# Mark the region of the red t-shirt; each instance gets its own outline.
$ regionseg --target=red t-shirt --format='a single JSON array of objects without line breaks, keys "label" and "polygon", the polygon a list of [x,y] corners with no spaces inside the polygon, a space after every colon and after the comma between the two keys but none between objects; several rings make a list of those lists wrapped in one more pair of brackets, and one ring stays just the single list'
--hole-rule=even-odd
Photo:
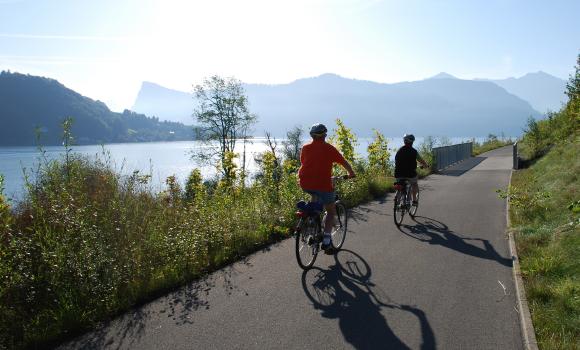
[{"label": "red t-shirt", "polygon": [[332,184],[332,167],[334,163],[338,163],[344,166],[347,162],[335,147],[321,139],[318,139],[306,144],[302,148],[300,157],[301,159],[301,166],[298,173],[300,181],[300,186],[305,190],[313,190],[325,192],[331,192],[334,190]]}]

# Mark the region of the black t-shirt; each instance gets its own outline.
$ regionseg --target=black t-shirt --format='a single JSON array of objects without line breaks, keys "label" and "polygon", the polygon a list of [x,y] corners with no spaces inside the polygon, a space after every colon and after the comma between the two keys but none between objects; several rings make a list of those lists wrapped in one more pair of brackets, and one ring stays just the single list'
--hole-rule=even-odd
[{"label": "black t-shirt", "polygon": [[412,178],[417,176],[416,167],[417,169],[417,162],[418,152],[411,146],[402,146],[397,152],[395,158],[395,178]]}]

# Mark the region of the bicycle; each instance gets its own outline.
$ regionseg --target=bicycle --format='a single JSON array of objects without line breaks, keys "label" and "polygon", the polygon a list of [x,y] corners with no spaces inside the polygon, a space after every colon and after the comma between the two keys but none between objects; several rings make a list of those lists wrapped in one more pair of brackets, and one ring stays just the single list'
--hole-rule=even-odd
[{"label": "bicycle", "polygon": [[[310,202],[301,201],[297,203],[297,209],[296,216],[299,218],[294,231],[296,241],[295,250],[298,264],[302,269],[307,270],[312,267],[320,250],[321,245],[323,238],[322,224],[326,218],[326,214],[321,203],[312,198]],[[345,241],[347,229],[347,210],[345,204],[341,201],[338,192],[335,198],[336,211],[335,222],[331,234],[332,248],[336,250],[340,250]],[[346,177],[332,177],[334,188],[339,180],[348,178]]]},{"label": "bicycle", "polygon": [[395,182],[394,187],[396,189],[396,193],[394,201],[393,215],[396,226],[400,226],[407,211],[412,218],[415,217],[418,209],[419,203],[419,189],[417,189],[417,201],[416,205],[411,205],[412,197],[412,192],[411,186],[408,180],[404,179],[400,179]]}]

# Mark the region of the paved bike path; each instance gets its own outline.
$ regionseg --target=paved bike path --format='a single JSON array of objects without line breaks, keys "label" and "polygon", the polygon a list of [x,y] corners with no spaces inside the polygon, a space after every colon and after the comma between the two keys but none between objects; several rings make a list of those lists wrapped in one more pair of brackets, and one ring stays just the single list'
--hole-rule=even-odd
[{"label": "paved bike path", "polygon": [[522,349],[522,342],[511,270],[511,259],[505,234],[505,201],[498,199],[494,189],[507,187],[511,165],[511,147],[493,151],[460,163],[442,174],[434,175],[420,181],[421,201],[416,222],[406,216],[400,230],[393,224],[391,196],[354,209],[349,222],[349,232],[342,251],[333,257],[320,254],[312,270],[304,272],[296,265],[293,239],[284,241],[173,293],[120,317],[107,326],[63,345],[62,348],[161,349],[484,349]]}]

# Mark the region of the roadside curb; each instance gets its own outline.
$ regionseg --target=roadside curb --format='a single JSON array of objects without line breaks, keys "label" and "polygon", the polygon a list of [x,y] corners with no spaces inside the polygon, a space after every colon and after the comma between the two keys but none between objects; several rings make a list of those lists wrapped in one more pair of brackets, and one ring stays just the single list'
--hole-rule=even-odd
[{"label": "roadside curb", "polygon": [[[525,350],[538,350],[537,340],[536,342],[535,332],[526,296],[520,269],[519,258],[517,254],[516,246],[509,216],[510,204],[509,197],[508,195],[506,202],[506,211],[507,231],[509,242],[510,254],[512,255],[513,267],[513,275],[515,286],[516,296],[518,307],[518,311]],[[513,170],[510,172],[509,185],[511,185]]]}]

